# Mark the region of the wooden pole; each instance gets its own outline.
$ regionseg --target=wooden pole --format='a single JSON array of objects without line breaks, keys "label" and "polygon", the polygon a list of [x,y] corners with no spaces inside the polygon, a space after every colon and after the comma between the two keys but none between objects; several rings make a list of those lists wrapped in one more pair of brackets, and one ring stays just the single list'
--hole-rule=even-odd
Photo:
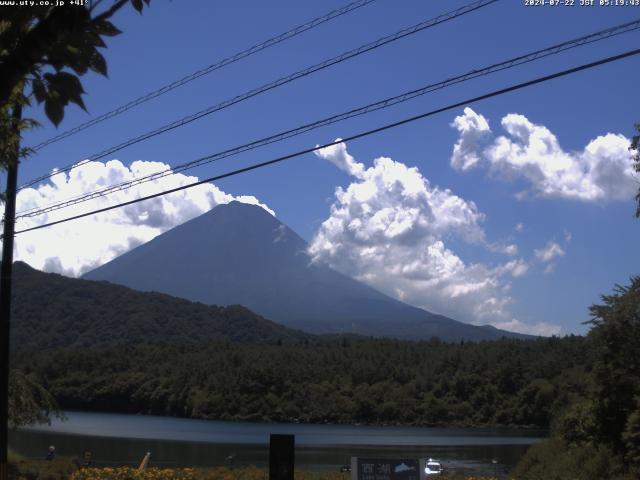
[{"label": "wooden pole", "polygon": [[[8,394],[9,372],[11,292],[15,221],[15,214],[19,151],[20,145],[18,140],[13,158],[7,159],[7,183],[5,203],[2,263],[0,270],[0,480],[8,480]],[[18,124],[21,120],[22,112],[21,105],[16,105],[13,111],[14,133],[19,136]]]}]

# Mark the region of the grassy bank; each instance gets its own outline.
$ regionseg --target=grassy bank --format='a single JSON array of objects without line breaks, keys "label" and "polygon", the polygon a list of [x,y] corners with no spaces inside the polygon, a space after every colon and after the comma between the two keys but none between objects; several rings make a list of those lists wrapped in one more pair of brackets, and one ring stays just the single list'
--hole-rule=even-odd
[{"label": "grassy bank", "polygon": [[63,480],[70,479],[78,470],[79,466],[79,462],[75,459],[63,457],[49,461],[36,459],[32,459],[21,456],[10,450],[8,457],[8,471],[10,479],[21,480]]}]

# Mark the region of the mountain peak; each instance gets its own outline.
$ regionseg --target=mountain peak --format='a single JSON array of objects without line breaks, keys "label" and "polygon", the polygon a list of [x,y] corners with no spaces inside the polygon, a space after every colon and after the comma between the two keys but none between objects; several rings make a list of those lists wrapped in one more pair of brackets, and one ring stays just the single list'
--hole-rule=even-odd
[{"label": "mountain peak", "polygon": [[259,205],[252,203],[248,203],[237,200],[232,201],[227,203],[223,203],[219,204],[208,212],[214,212],[219,210],[240,211],[254,211],[258,212],[261,211],[265,213],[269,213],[271,215],[266,209]]},{"label": "mountain peak", "polygon": [[219,204],[215,207],[202,215],[228,214],[235,215],[258,215],[262,216],[267,215],[268,217],[275,218],[275,215],[264,206],[254,203],[248,203],[238,200],[234,200],[230,202]]},{"label": "mountain peak", "polygon": [[474,340],[499,338],[509,332],[496,331],[465,324],[408,305],[389,297],[366,285],[324,266],[313,263],[307,254],[307,244],[303,239],[260,206],[235,201],[220,205],[208,212],[166,232],[85,275],[88,280],[105,280],[143,291],[155,291],[211,305],[242,305],[269,319],[291,327],[315,333],[347,333],[415,339],[429,339],[434,336],[447,340]]}]

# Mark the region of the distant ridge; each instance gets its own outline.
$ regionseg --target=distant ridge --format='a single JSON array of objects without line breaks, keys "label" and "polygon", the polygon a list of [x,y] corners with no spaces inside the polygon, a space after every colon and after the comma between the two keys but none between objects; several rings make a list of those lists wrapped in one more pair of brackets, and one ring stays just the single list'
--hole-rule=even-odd
[{"label": "distant ridge", "polygon": [[86,280],[104,280],[144,291],[155,291],[211,305],[242,305],[280,324],[313,333],[350,333],[371,336],[382,336],[416,340],[437,337],[445,341],[498,339],[502,337],[531,338],[527,336],[496,329],[473,326],[402,303],[364,284],[322,265],[312,264],[306,253],[308,245],[301,237],[260,207],[236,202],[222,205],[167,232],[84,275]]},{"label": "distant ridge", "polygon": [[72,347],[88,347],[145,343],[200,344],[215,340],[248,343],[300,343],[313,340],[313,336],[278,325],[240,306],[219,307],[200,304],[158,293],[141,292],[105,282],[93,282],[37,271],[21,261],[14,264],[14,277],[12,293],[12,350],[35,351]]}]

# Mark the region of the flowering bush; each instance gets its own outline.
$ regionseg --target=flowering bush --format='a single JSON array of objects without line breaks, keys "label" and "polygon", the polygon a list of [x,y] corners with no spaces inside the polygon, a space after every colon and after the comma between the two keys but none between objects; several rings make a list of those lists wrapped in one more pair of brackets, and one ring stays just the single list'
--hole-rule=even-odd
[{"label": "flowering bush", "polygon": [[[71,475],[70,480],[268,480],[268,472],[265,468],[249,467],[230,469],[225,467],[207,468],[189,468],[173,469],[151,468],[141,471],[127,467],[87,468],[79,470]],[[335,472],[321,472],[295,471],[295,480],[350,480],[350,474]],[[456,476],[444,478],[466,480],[497,480],[485,477]]]}]

